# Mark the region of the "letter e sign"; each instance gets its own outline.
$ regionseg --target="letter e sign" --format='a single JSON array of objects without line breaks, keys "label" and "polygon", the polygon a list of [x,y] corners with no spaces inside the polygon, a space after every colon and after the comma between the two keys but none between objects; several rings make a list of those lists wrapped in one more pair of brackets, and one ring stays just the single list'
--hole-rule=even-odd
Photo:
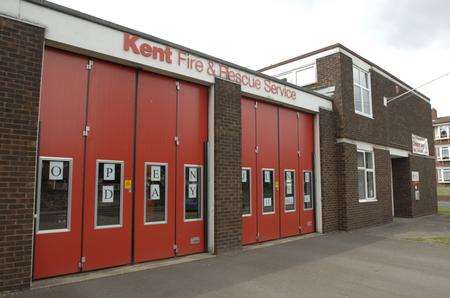
[{"label": "letter e sign", "polygon": [[106,181],[111,181],[115,180],[115,164],[104,164],[104,170],[103,179]]},{"label": "letter e sign", "polygon": [[159,166],[151,166],[151,181],[160,181],[161,177],[161,167]]},{"label": "letter e sign", "polygon": [[63,175],[64,163],[60,161],[50,161],[49,166],[49,180],[63,180]]}]

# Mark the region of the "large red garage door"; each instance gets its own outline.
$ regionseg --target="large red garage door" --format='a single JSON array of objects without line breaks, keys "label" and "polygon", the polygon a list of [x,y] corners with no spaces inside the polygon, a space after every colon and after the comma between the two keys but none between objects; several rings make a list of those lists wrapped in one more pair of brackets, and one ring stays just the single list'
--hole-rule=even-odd
[{"label": "large red garage door", "polygon": [[255,101],[244,97],[241,101],[242,135],[242,146],[241,151],[243,207],[242,222],[243,229],[242,242],[247,244],[306,233],[315,232],[313,197],[313,116],[289,109]]},{"label": "large red garage door", "polygon": [[204,144],[207,138],[207,87],[177,81],[161,76],[143,72],[104,61],[94,60],[50,48],[45,49],[42,95],[40,109],[40,139],[36,229],[33,277],[37,279],[52,276],[174,256],[202,252],[205,246],[203,201],[204,197]]}]

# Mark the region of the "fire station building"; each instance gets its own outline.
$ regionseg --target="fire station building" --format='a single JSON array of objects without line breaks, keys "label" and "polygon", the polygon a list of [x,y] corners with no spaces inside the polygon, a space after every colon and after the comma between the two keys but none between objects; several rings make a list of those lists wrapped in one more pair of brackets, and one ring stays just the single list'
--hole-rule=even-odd
[{"label": "fire station building", "polygon": [[437,208],[434,146],[430,99],[415,91],[395,100],[396,96],[411,89],[407,84],[361,56],[338,44],[254,71],[173,43],[45,1],[31,0],[2,0],[0,7],[0,291],[29,287],[33,280],[204,252],[219,254],[247,245],[296,235],[353,229],[392,222],[394,216],[411,217],[435,213]]}]

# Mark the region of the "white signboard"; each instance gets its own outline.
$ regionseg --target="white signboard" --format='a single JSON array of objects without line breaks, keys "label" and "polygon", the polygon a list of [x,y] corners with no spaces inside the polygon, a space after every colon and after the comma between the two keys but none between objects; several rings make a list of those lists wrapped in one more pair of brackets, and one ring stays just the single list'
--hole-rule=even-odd
[{"label": "white signboard", "polygon": [[115,164],[104,164],[103,179],[103,180],[107,181],[111,181],[115,180]]},{"label": "white signboard", "polygon": [[270,183],[271,181],[271,174],[270,176],[271,172],[269,171],[264,171],[264,182],[266,183]]},{"label": "white signboard", "polygon": [[419,172],[417,171],[412,171],[412,181],[414,182],[418,182],[420,181],[419,176]]},{"label": "white signboard", "polygon": [[114,199],[114,186],[112,185],[104,185],[102,189],[102,202],[105,203],[112,203]]},{"label": "white signboard", "polygon": [[161,179],[161,167],[159,166],[151,166],[151,181],[160,181]]},{"label": "white signboard", "polygon": [[414,154],[418,154],[428,156],[429,154],[428,142],[427,138],[425,138],[412,134],[412,151]]},{"label": "white signboard", "polygon": [[293,191],[291,190],[293,190],[292,187],[292,182],[288,181],[290,182],[286,182],[286,193],[287,195],[291,195]]},{"label": "white signboard", "polygon": [[290,205],[294,204],[294,197],[290,196],[291,197],[286,197],[285,200],[285,205]]},{"label": "white signboard", "polygon": [[157,184],[151,184],[150,187],[150,200],[160,200],[160,186]]},{"label": "white signboard", "polygon": [[310,195],[304,195],[304,201],[305,203],[309,203],[310,201]]},{"label": "white signboard", "polygon": [[272,199],[270,198],[264,198],[264,207],[268,207],[272,206]]},{"label": "white signboard", "polygon": [[197,182],[197,172],[198,174],[197,168],[193,167],[190,167],[188,172],[189,178],[189,182]]},{"label": "white signboard", "polygon": [[64,163],[60,161],[50,161],[49,166],[49,180],[63,180],[63,175]]},{"label": "white signboard", "polygon": [[188,198],[197,198],[197,184],[193,183],[194,184],[189,184],[188,189]]},{"label": "white signboard", "polygon": [[242,170],[242,181],[243,183],[247,182],[247,170]]},{"label": "white signboard", "polygon": [[286,173],[286,182],[288,182],[292,181],[292,172],[288,171]]}]

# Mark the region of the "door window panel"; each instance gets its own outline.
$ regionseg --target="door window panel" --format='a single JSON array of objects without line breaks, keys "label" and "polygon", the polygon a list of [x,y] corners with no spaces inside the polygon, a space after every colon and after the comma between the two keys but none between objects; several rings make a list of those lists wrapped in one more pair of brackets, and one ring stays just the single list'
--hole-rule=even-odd
[{"label": "door window panel", "polygon": [[185,166],[185,220],[194,220],[202,218],[202,203],[201,193],[202,185],[201,181],[202,177],[201,168],[200,166]]},{"label": "door window panel", "polygon": [[274,200],[274,170],[263,170],[263,176],[262,174],[263,184],[263,213],[271,213],[275,211]]},{"label": "door window panel", "polygon": [[312,176],[312,172],[308,171],[309,172],[304,172],[304,209],[312,209],[313,207],[313,196],[312,181],[313,177]]},{"label": "door window panel", "polygon": [[96,204],[96,227],[116,226],[121,225],[122,209],[122,186],[123,166],[123,162],[115,162],[104,161],[100,162],[97,162],[97,181]]},{"label": "door window panel", "polygon": [[250,215],[251,213],[251,182],[250,169],[246,168],[243,168],[241,173],[242,175],[241,179],[242,183],[242,191],[243,199],[242,214],[245,215]]},{"label": "door window panel", "polygon": [[144,204],[145,212],[145,223],[157,223],[166,222],[167,194],[167,165],[158,163],[146,163],[145,168],[146,175],[145,176],[145,200]]},{"label": "door window panel", "polygon": [[38,196],[38,231],[49,231],[54,230],[69,229],[70,221],[69,209],[70,204],[71,186],[71,159],[41,159],[40,164],[41,168],[40,175],[40,180]]},{"label": "door window panel", "polygon": [[295,208],[296,204],[295,189],[295,171],[291,170],[285,170],[284,175],[285,175],[284,180],[285,205],[285,211],[293,211],[297,208]]}]

